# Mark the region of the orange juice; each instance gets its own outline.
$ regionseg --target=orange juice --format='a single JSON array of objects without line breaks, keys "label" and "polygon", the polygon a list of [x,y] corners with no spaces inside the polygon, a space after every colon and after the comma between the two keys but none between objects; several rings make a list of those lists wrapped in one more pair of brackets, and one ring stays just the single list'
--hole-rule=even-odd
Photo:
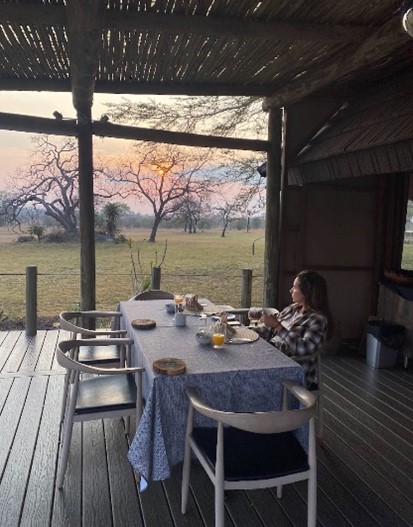
[{"label": "orange juice", "polygon": [[216,347],[222,347],[224,343],[225,339],[225,335],[221,333],[213,333],[212,336],[212,342],[215,348]]}]

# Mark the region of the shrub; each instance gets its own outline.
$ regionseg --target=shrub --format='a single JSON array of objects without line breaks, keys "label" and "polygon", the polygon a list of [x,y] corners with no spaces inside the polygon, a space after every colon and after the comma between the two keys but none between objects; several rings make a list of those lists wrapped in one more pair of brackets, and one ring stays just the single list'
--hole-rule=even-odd
[{"label": "shrub", "polygon": [[25,243],[33,241],[33,236],[23,235],[24,236],[19,236],[17,239],[17,243]]},{"label": "shrub", "polygon": [[76,240],[78,235],[70,233],[63,231],[59,230],[57,231],[53,231],[44,236],[43,241],[46,243],[64,243]]}]

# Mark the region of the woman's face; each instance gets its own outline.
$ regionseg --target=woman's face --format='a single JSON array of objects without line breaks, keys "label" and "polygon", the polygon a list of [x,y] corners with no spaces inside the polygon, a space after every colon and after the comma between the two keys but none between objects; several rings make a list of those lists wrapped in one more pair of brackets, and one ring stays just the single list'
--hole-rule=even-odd
[{"label": "woman's face", "polygon": [[298,278],[295,278],[292,288],[290,290],[293,302],[297,302],[301,304],[304,304],[305,300],[305,298],[299,287],[299,282]]}]

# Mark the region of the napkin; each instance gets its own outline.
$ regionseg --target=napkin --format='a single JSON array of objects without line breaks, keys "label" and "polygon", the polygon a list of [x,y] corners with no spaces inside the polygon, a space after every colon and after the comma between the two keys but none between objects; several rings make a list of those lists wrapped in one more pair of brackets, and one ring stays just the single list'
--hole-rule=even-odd
[{"label": "napkin", "polygon": [[235,335],[236,331],[236,329],[232,326],[228,324],[227,314],[223,311],[220,315],[220,319],[214,324],[213,329],[216,332],[220,332],[225,334],[226,338],[229,338]]},{"label": "napkin", "polygon": [[199,303],[198,299],[198,295],[187,295],[185,298],[185,306],[187,310],[194,312],[199,312],[203,311],[203,306]]}]

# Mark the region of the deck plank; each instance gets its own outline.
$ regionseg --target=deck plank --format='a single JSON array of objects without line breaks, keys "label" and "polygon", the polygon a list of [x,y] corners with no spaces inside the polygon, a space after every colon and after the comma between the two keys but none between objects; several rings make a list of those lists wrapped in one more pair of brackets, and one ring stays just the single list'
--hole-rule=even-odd
[{"label": "deck plank", "polygon": [[33,527],[42,527],[48,525],[51,517],[54,494],[54,475],[55,475],[58,446],[59,415],[56,411],[56,401],[60,401],[62,395],[63,379],[55,376],[51,376],[48,380],[47,392],[37,440],[21,518],[21,524]]},{"label": "deck plank", "polygon": [[159,481],[150,482],[149,488],[141,493],[140,496],[144,526],[151,526],[174,527],[174,523],[171,517],[168,501],[164,490],[163,483]]},{"label": "deck plank", "polygon": [[333,371],[325,368],[325,373],[331,375],[327,386],[331,393],[340,394],[355,408],[359,407],[368,415],[372,417],[378,422],[380,422],[390,430],[392,430],[403,440],[410,444],[412,443],[413,433],[410,428],[410,421],[398,412],[392,412],[391,408],[381,405],[380,399],[369,394],[368,390],[360,388],[358,382],[351,382],[343,375],[339,376],[336,372],[333,379]]},{"label": "deck plank", "polygon": [[64,481],[63,489],[59,490],[55,490],[51,523],[51,527],[68,527],[81,526],[82,508],[82,475],[81,466],[82,462],[81,435],[81,426],[74,426],[73,431],[70,450],[68,460],[68,464]]},{"label": "deck plank", "polygon": [[26,353],[32,354],[35,347],[35,337],[29,337],[22,331],[21,334],[13,349],[13,353],[9,356],[3,367],[3,372],[17,372],[19,369],[21,364],[25,357]]},{"label": "deck plank", "polygon": [[45,339],[44,340],[42,349],[37,362],[34,369],[36,372],[43,371],[48,371],[53,370],[64,371],[64,369],[57,364],[57,368],[53,367],[54,365],[54,361],[56,345],[59,335],[59,331],[48,331]]},{"label": "deck plank", "polygon": [[108,470],[106,460],[106,448],[103,430],[103,421],[98,420],[79,423],[75,423],[74,426],[82,426],[82,436],[83,464],[82,469],[83,493],[82,500],[83,504],[82,519],[83,525],[87,525],[91,527],[99,527],[108,523],[108,519],[112,515],[111,511]]},{"label": "deck plank", "polygon": [[[24,378],[13,380],[9,390],[0,415],[0,478],[2,478],[10,454],[14,448],[14,441],[16,432],[24,406],[30,385],[30,378]],[[7,383],[9,379],[5,380],[1,379],[3,384],[4,380]]]},{"label": "deck plank", "polygon": [[[107,446],[107,458],[112,509],[113,521],[113,527],[121,527],[125,526],[136,527],[143,527],[143,523],[138,493],[136,488],[133,470],[127,458],[128,444],[124,431],[123,420],[107,419],[103,421]],[[118,492],[117,489],[130,489],[130,492]]]},{"label": "deck plank", "polygon": [[[55,330],[42,333],[30,340],[20,331],[0,333],[0,446],[0,527],[65,527],[88,527],[93,525],[119,527],[214,527],[214,506],[213,487],[202,468],[195,461],[192,465],[188,511],[184,516],[180,511],[181,465],[174,467],[171,478],[163,482],[150,482],[146,491],[138,492],[127,456],[128,445],[121,421],[117,419],[75,424],[63,491],[55,490],[60,404],[63,376],[55,360],[55,347],[58,340],[65,338],[64,332]],[[318,527],[406,527],[413,524],[413,435],[412,430],[413,371],[400,369],[377,370],[366,366],[364,357],[353,355],[326,357],[324,361],[325,411],[325,443],[318,450]],[[301,527],[306,524],[307,485],[303,482],[284,487],[283,498],[278,501],[275,490],[239,491],[228,492],[225,500],[226,527]]]},{"label": "deck plank", "polygon": [[377,523],[368,512],[360,503],[357,499],[343,484],[334,474],[329,471],[327,466],[321,462],[319,453],[318,472],[319,485],[318,492],[318,501],[323,495],[333,503],[338,513],[348,520],[350,525],[364,527],[377,527]]},{"label": "deck plank", "polygon": [[281,501],[274,497],[270,490],[265,489],[263,490],[250,490],[246,492],[247,496],[258,515],[262,523],[266,527],[271,527],[275,525],[278,527],[291,527],[291,523],[285,514],[280,504]]},{"label": "deck plank", "polygon": [[35,336],[31,340],[21,361],[19,365],[17,365],[13,371],[25,372],[26,371],[33,371],[39,359],[39,357],[44,351],[44,343],[45,339],[49,332],[43,330],[39,330]]},{"label": "deck plank", "polygon": [[0,346],[0,372],[6,371],[5,366],[10,357],[12,357],[22,345],[22,342],[26,340],[22,332],[17,331],[15,332],[8,332],[5,338]]},{"label": "deck plank", "polygon": [[164,481],[164,487],[173,520],[176,527],[203,527],[204,523],[196,506],[191,492],[189,492],[188,499],[187,511],[185,515],[182,515],[181,510],[181,494],[182,472],[182,466],[181,464],[173,468],[170,478]]},{"label": "deck plank", "polygon": [[[329,434],[328,428],[326,428],[327,436],[326,445],[318,452],[319,462],[329,467],[330,472],[333,474],[350,495],[356,499],[372,517],[377,527],[387,527],[392,526],[407,527],[407,524],[399,518],[385,501],[377,495],[374,488],[370,484],[370,480],[364,480],[358,472],[358,466],[354,459],[350,455],[350,459],[342,458],[340,449],[336,449],[334,442],[334,436]],[[329,495],[334,499],[334,494]],[[334,451],[329,445],[333,445]],[[359,527],[364,527],[361,523]],[[343,449],[347,450],[346,445]]]},{"label": "deck plank", "polygon": [[0,495],[0,525],[3,527],[14,527],[19,524],[19,520],[25,497],[26,486],[30,471],[33,455],[36,445],[38,430],[43,408],[42,402],[45,397],[47,385],[47,377],[38,377],[36,378],[31,378],[27,396],[13,443],[13,447],[3,474]]}]

